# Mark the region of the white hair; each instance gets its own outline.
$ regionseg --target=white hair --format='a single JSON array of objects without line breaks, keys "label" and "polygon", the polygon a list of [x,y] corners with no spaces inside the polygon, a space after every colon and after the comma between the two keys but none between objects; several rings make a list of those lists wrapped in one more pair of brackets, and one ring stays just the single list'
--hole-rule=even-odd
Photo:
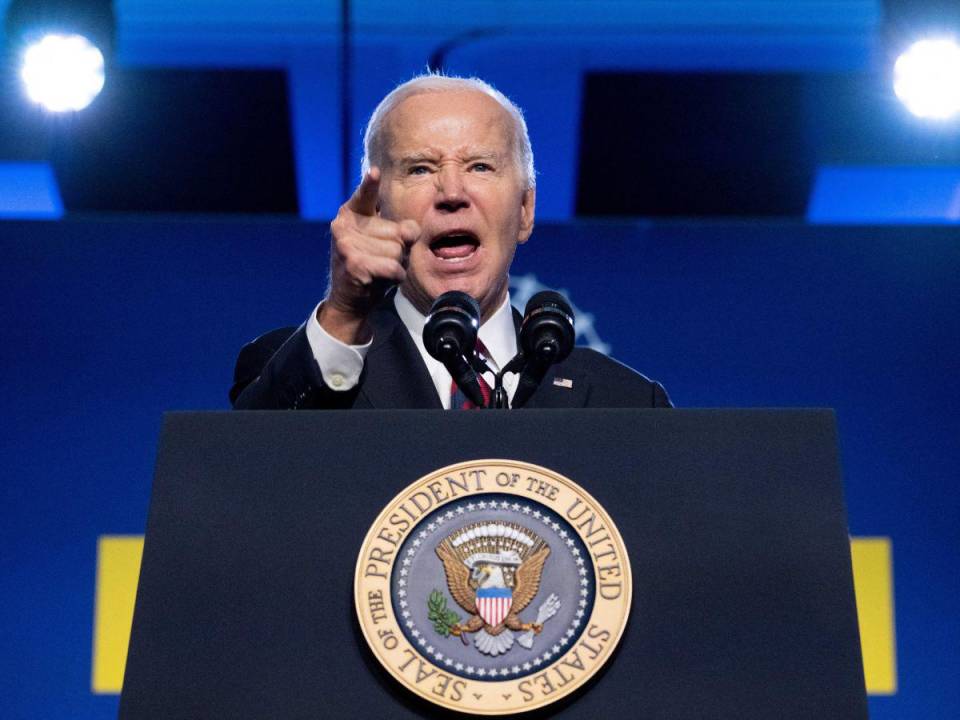
[{"label": "white hair", "polygon": [[415,77],[395,87],[378,105],[371,115],[366,127],[363,142],[363,156],[361,164],[361,179],[373,165],[382,163],[384,125],[387,116],[395,107],[408,98],[416,95],[430,93],[475,91],[484,93],[495,100],[507,111],[513,122],[513,147],[514,159],[523,181],[525,189],[535,188],[536,178],[532,149],[526,124],[521,109],[502,93],[486,82],[476,77],[468,78],[427,73]]}]

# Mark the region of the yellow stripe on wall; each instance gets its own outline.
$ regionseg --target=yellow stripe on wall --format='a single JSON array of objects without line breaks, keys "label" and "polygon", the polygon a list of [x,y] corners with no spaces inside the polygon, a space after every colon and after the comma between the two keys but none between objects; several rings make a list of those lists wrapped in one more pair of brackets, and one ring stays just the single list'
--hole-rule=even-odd
[{"label": "yellow stripe on wall", "polygon": [[[106,536],[99,537],[96,590],[93,656],[92,687],[93,693],[116,694],[121,691],[143,547],[143,538],[139,536]],[[893,695],[897,690],[893,592],[892,544],[888,537],[865,537],[851,539],[853,571],[867,693],[873,695]]]},{"label": "yellow stripe on wall", "polygon": [[93,649],[92,692],[102,694],[117,694],[121,691],[143,549],[143,536],[117,536],[105,535],[99,537],[98,542]]},{"label": "yellow stripe on wall", "polygon": [[855,591],[867,692],[872,695],[891,695],[897,692],[895,628],[892,547],[891,538],[881,537],[852,538],[851,548]]}]

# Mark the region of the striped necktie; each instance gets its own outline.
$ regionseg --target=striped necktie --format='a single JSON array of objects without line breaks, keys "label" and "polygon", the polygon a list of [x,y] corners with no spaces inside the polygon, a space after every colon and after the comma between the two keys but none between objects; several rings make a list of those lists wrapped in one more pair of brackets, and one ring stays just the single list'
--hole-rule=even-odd
[{"label": "striped necktie", "polygon": [[[455,381],[451,381],[451,409],[470,410],[477,409],[476,405],[466,397],[456,384]],[[490,386],[484,378],[482,374],[477,374],[485,406],[489,407],[492,393]],[[490,356],[486,348],[478,337],[476,344],[477,354],[486,359]]]}]

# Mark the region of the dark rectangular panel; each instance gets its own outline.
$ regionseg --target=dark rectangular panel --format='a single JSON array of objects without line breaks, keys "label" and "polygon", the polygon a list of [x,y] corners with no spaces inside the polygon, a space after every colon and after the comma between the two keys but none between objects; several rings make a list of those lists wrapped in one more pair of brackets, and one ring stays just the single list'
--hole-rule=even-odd
[{"label": "dark rectangular panel", "polygon": [[698,216],[801,216],[805,213],[809,188],[815,166],[804,137],[803,75],[650,73],[594,74],[586,76],[582,110],[577,215]]},{"label": "dark rectangular panel", "polygon": [[114,69],[109,70],[104,92],[85,110],[70,117],[50,117],[40,130],[51,134],[51,155],[67,212],[101,212],[296,213],[298,207],[285,74],[278,70]]},{"label": "dark rectangular panel", "polygon": [[170,415],[166,421],[157,469],[121,711],[124,718],[409,717],[442,715],[389,678],[369,652],[355,619],[352,595],[354,567],[366,531],[389,500],[417,478],[455,462],[485,458],[512,458],[551,468],[584,487],[610,514],[623,536],[633,570],[633,604],[626,633],[616,654],[588,687],[546,710],[557,717],[852,719],[866,716],[846,520],[837,465],[835,426],[830,411],[529,411],[511,413],[422,411],[260,412]]}]

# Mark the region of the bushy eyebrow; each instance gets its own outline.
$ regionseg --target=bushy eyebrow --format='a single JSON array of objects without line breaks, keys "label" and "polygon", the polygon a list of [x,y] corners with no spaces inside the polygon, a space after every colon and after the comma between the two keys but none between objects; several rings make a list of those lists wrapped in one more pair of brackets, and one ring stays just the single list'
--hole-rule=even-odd
[{"label": "bushy eyebrow", "polygon": [[[428,153],[412,153],[414,154],[405,155],[398,159],[398,164],[404,166],[427,162],[435,162],[435,156]],[[481,160],[497,162],[501,159],[501,153],[485,152],[474,152],[468,153],[465,157],[465,161],[470,162]]]},{"label": "bushy eyebrow", "polygon": [[408,165],[433,161],[433,156],[425,153],[414,153],[416,154],[407,155],[399,158],[398,163],[402,165]]}]

